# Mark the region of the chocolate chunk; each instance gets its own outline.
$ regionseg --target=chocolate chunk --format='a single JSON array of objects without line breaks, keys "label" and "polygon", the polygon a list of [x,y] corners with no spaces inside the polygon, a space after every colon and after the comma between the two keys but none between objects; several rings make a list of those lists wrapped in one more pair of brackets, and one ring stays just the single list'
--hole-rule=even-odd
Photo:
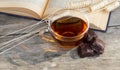
[{"label": "chocolate chunk", "polygon": [[81,42],[77,50],[79,56],[83,58],[84,57],[97,56],[98,56],[104,52],[105,44],[102,40],[99,39],[97,35],[96,35],[94,31],[90,30],[87,31],[89,32],[87,32],[82,40],[82,44]]},{"label": "chocolate chunk", "polygon": [[94,56],[94,51],[90,48],[89,44],[85,43],[81,43],[78,48],[77,51],[78,49],[78,55],[82,58],[87,57]]},{"label": "chocolate chunk", "polygon": [[95,38],[97,38],[97,35],[96,34],[93,30],[89,29],[87,33],[85,35],[83,39],[83,42],[87,43],[86,42],[88,43],[92,43]]},{"label": "chocolate chunk", "polygon": [[97,38],[96,39],[90,46],[97,54],[102,54],[104,52],[105,44],[103,41]]}]

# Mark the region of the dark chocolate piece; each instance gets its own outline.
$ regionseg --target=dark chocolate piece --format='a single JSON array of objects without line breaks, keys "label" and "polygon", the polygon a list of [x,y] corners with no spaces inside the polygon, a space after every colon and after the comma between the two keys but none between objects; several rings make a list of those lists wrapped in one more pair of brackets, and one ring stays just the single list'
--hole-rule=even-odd
[{"label": "dark chocolate piece", "polygon": [[85,43],[81,43],[78,48],[77,51],[78,49],[78,54],[81,58],[93,56],[95,55],[94,50],[91,49],[89,45],[90,44]]},{"label": "dark chocolate piece", "polygon": [[85,35],[82,40],[82,44],[81,42],[77,50],[79,56],[83,58],[84,57],[97,56],[98,56],[104,52],[105,44],[102,40],[100,40],[93,30],[91,30],[89,29],[87,33]]},{"label": "dark chocolate piece", "polygon": [[83,42],[88,43],[92,43],[95,38],[97,38],[97,36],[95,32],[93,30],[89,29],[87,33],[85,35],[83,39]]},{"label": "dark chocolate piece", "polygon": [[105,44],[103,41],[97,38],[96,39],[91,45],[91,48],[98,54],[102,54],[104,52]]}]

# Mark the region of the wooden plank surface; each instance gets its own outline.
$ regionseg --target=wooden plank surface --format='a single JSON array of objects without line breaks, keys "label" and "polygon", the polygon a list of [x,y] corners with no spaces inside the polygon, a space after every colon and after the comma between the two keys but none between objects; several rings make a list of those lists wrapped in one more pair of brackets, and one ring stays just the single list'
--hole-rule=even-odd
[{"label": "wooden plank surface", "polygon": [[[20,56],[13,57],[10,59],[7,57],[2,57],[6,55],[0,55],[0,70],[120,70],[120,37],[120,18],[119,11],[120,13],[120,8],[119,8],[113,12],[112,13],[109,26],[108,29],[109,30],[105,33],[100,32],[96,32],[99,37],[106,43],[106,46],[104,54],[98,57],[84,58],[80,58],[74,59],[69,55],[73,55],[71,54],[63,54],[63,55],[58,57],[58,56],[55,58],[50,59],[52,60],[46,60],[42,62],[38,62],[40,61],[40,59],[36,57],[40,55],[38,54],[34,54],[34,57],[29,56],[22,56],[21,59],[19,59],[15,58]],[[29,25],[29,24],[33,24],[37,22],[38,21],[33,20],[25,19],[18,17],[11,16],[4,14],[0,14],[0,35],[3,35],[9,32],[11,32],[17,29],[19,29]],[[39,45],[45,46],[49,46],[49,44],[46,44],[42,42],[40,44],[38,40],[37,42],[31,41],[31,45],[34,45],[36,42],[36,46],[41,46]],[[22,64],[23,62],[23,65],[16,64],[11,60],[13,60],[18,63]],[[23,60],[22,57],[25,57]],[[38,60],[33,60],[36,59]],[[37,40],[36,38],[35,40]],[[0,41],[2,41],[1,39]],[[28,59],[27,61],[27,57]]]},{"label": "wooden plank surface", "polygon": [[119,20],[120,16],[120,7],[118,8],[112,12],[111,16],[110,17],[110,21],[109,26],[115,26],[120,25],[120,18]]}]

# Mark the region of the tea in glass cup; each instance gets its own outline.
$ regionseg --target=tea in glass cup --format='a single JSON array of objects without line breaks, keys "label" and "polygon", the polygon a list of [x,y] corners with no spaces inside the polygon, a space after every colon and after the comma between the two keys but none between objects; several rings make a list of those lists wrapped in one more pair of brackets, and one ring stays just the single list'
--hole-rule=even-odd
[{"label": "tea in glass cup", "polygon": [[65,50],[69,50],[76,47],[80,44],[81,40],[84,36],[84,35],[87,31],[89,27],[89,24],[85,16],[86,15],[81,14],[83,15],[79,15],[80,13],[73,12],[70,14],[66,13],[61,16],[61,14],[53,17],[54,18],[51,18],[49,23],[48,24],[48,29],[51,35],[51,36],[53,39],[58,45],[60,47]]}]

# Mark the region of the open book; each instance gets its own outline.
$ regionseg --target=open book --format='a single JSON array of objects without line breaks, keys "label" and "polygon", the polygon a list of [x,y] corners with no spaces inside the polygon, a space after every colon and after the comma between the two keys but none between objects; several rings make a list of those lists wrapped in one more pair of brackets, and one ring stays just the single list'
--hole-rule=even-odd
[{"label": "open book", "polygon": [[[65,8],[66,4],[69,0],[0,0],[0,12],[11,13],[11,14],[15,14],[23,16],[31,17],[39,19],[43,18],[49,15],[54,12],[63,8]],[[88,18],[89,16],[90,24],[90,28],[96,29],[99,30],[106,30],[107,26],[107,22],[109,17],[109,12],[106,12],[100,11],[96,13],[89,13]]]}]

